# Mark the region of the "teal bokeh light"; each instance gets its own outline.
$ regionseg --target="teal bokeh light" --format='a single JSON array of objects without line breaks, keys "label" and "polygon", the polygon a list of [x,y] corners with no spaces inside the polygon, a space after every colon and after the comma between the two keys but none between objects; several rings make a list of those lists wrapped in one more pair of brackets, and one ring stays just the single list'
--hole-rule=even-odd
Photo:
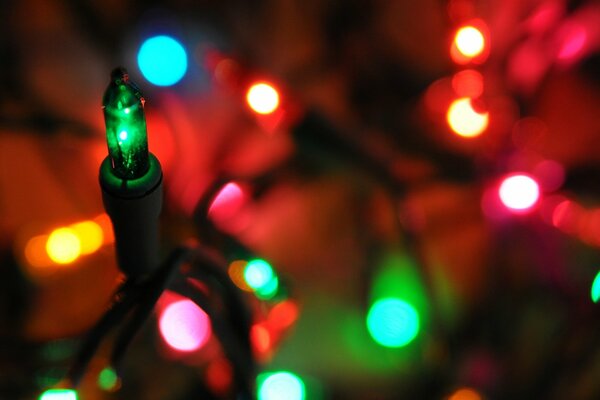
[{"label": "teal bokeh light", "polygon": [[367,316],[367,327],[374,340],[382,346],[394,348],[402,347],[410,343],[417,335],[419,331],[420,323],[419,315],[412,305],[398,298],[383,298],[375,302],[371,307]]},{"label": "teal bokeh light", "polygon": [[40,395],[39,400],[78,400],[77,391],[70,389],[49,389]]},{"label": "teal bokeh light", "polygon": [[267,261],[260,259],[255,259],[248,262],[244,270],[244,278],[246,282],[254,291],[259,298],[267,300],[273,297],[277,292],[279,285],[279,280],[271,265]]},{"label": "teal bokeh light", "polygon": [[279,372],[260,374],[258,381],[258,400],[304,400],[306,397],[306,392],[305,385],[302,379],[297,375],[287,371],[279,371]]},{"label": "teal bokeh light", "polygon": [[598,303],[600,299],[600,272],[598,272],[593,282],[591,289],[591,298],[594,303]]},{"label": "teal bokeh light", "polygon": [[141,46],[139,50],[137,59],[140,70],[145,78],[151,83],[158,86],[170,86],[175,84],[181,80],[187,71],[187,55],[183,46],[176,40],[168,36],[161,35],[147,39]]}]

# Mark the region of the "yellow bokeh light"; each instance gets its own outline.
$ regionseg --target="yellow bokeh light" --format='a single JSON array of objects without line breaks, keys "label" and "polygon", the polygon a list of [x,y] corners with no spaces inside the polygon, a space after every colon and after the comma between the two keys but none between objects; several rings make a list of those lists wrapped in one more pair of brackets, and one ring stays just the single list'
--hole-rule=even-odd
[{"label": "yellow bokeh light", "polygon": [[272,86],[266,83],[259,83],[251,86],[247,93],[246,98],[247,102],[251,109],[260,114],[269,114],[275,111],[279,105],[279,95],[276,89]]},{"label": "yellow bokeh light", "polygon": [[93,221],[84,221],[70,226],[70,227],[77,236],[80,243],[80,250],[81,254],[90,254],[98,250],[102,246],[104,237],[102,227],[97,223]]},{"label": "yellow bokeh light", "polygon": [[50,234],[46,243],[46,251],[51,260],[59,264],[67,264],[76,260],[81,255],[81,243],[79,238],[73,229],[63,227],[56,229]]},{"label": "yellow bokeh light", "polygon": [[475,57],[481,54],[485,47],[485,39],[480,30],[472,26],[466,26],[457,31],[454,41],[457,49],[463,56],[471,58]]},{"label": "yellow bokeh light", "polygon": [[447,114],[447,121],[452,131],[461,136],[470,138],[478,136],[485,131],[489,123],[489,113],[479,113],[473,109],[470,98],[459,98],[452,103],[449,108]]}]

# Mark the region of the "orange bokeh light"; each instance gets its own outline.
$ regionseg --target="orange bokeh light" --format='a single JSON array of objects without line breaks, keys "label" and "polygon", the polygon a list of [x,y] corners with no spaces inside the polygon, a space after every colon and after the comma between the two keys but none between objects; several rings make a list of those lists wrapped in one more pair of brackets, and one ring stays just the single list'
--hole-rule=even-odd
[{"label": "orange bokeh light", "polygon": [[479,113],[474,109],[470,98],[464,97],[456,100],[449,106],[447,113],[447,121],[453,132],[462,137],[471,138],[479,136],[485,131],[489,124],[489,113]]},{"label": "orange bokeh light", "polygon": [[65,265],[70,264],[76,261],[83,255],[87,255],[92,254],[99,250],[102,246],[110,243],[114,240],[111,223],[109,218],[106,214],[102,214],[91,220],[86,220],[69,225],[55,228],[48,234],[44,234],[31,237],[25,244],[23,250],[24,258],[30,266],[38,268],[56,265]]},{"label": "orange bokeh light", "polygon": [[457,390],[447,399],[450,400],[481,400],[482,398],[480,394],[476,391],[470,388],[465,387]]},{"label": "orange bokeh light", "polygon": [[263,325],[259,323],[253,325],[250,332],[250,336],[252,344],[255,350],[259,355],[263,355],[267,353],[271,348],[272,342],[271,335],[268,329]]}]

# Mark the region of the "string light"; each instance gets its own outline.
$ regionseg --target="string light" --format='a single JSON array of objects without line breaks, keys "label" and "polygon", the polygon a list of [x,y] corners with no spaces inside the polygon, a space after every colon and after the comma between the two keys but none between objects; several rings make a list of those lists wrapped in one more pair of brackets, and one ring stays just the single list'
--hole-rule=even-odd
[{"label": "string light", "polygon": [[37,400],[78,400],[78,396],[76,391],[71,389],[50,389],[43,392]]},{"label": "string light", "polygon": [[279,285],[279,281],[277,276],[271,265],[267,261],[260,259],[255,259],[248,262],[244,270],[244,278],[246,282],[255,292],[255,293],[259,298],[267,300],[273,297],[277,292]]},{"label": "string light", "polygon": [[405,346],[414,340],[418,333],[420,323],[418,313],[412,305],[398,298],[384,298],[376,301],[371,307],[367,316],[367,324],[368,330],[374,340],[384,347],[397,348]]},{"label": "string light", "polygon": [[481,400],[482,398],[480,394],[476,391],[472,389],[467,387],[463,387],[455,391],[448,399],[449,400]]},{"label": "string light", "polygon": [[245,193],[244,192],[239,184],[235,182],[229,182],[221,189],[212,201],[208,210],[208,216],[217,222],[222,222],[234,216],[242,207],[246,199]]},{"label": "string light", "polygon": [[450,50],[450,55],[454,62],[463,65],[471,62],[479,64],[486,60],[489,50],[488,30],[486,24],[481,20],[477,19],[466,25],[461,26],[455,33]]},{"label": "string light", "polygon": [[192,352],[197,350],[207,343],[212,331],[209,318],[205,312],[189,299],[184,299],[172,303],[163,310],[159,318],[159,327],[161,335],[164,340],[169,346],[175,350],[183,352]]},{"label": "string light", "polygon": [[108,391],[113,391],[117,389],[119,385],[119,378],[114,369],[107,367],[102,370],[98,376],[97,382],[99,387],[103,390]]},{"label": "string light", "polygon": [[287,371],[279,371],[277,372],[267,373],[259,375],[258,396],[258,400],[304,400],[306,396],[306,392],[305,385],[302,379],[294,373]]},{"label": "string light", "polygon": [[145,78],[151,83],[158,86],[170,86],[175,84],[181,80],[187,71],[187,54],[183,45],[173,38],[168,36],[161,35],[147,39],[140,47],[137,58],[139,68]]},{"label": "string light", "polygon": [[79,259],[82,255],[89,255],[94,253],[99,250],[102,246],[113,242],[112,227],[105,213],[101,215],[91,220],[84,220],[67,226],[59,227],[53,230],[48,234],[37,235],[29,239],[26,243],[23,251],[25,259],[31,266],[39,268],[43,267],[47,267],[58,264],[65,265],[73,263]]},{"label": "string light", "polygon": [[74,230],[66,227],[62,227],[54,230],[49,236],[45,246],[47,254],[51,260],[58,264],[69,264],[76,260],[81,255],[81,243],[79,238]]},{"label": "string light", "polygon": [[525,212],[530,210],[538,202],[540,195],[540,191],[538,183],[532,178],[530,176],[523,174],[514,174],[505,178],[501,183],[499,189],[499,196],[503,204],[510,210],[518,212]]},{"label": "string light", "polygon": [[484,36],[480,30],[473,26],[465,26],[458,30],[455,36],[454,42],[458,50],[463,56],[471,58],[475,57],[481,54],[485,47],[485,40]]},{"label": "string light", "polygon": [[102,245],[104,241],[104,234],[101,226],[97,223],[89,220],[70,225],[70,227],[78,238],[80,245],[80,253],[83,255],[91,254],[97,251]]},{"label": "string light", "polygon": [[103,106],[106,130],[106,134],[111,170],[116,177],[127,180],[133,180],[143,177],[148,171],[150,166],[144,105],[145,101],[138,88],[129,80],[129,76],[124,69],[116,69],[111,76],[111,81],[103,97]]},{"label": "string light", "polygon": [[470,98],[460,98],[452,102],[447,112],[447,121],[453,132],[462,137],[471,138],[481,135],[487,127],[489,123],[489,113],[480,113],[474,110]]},{"label": "string light", "polygon": [[271,85],[264,82],[254,84],[247,90],[246,99],[248,104],[252,110],[259,114],[271,114],[278,108],[280,101],[280,97],[278,91]]}]

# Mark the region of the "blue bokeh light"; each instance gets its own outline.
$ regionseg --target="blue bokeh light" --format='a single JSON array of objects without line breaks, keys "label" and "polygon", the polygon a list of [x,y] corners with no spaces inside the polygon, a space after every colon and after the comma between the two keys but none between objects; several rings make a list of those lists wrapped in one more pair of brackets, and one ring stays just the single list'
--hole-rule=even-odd
[{"label": "blue bokeh light", "polygon": [[151,83],[158,86],[170,86],[175,84],[181,80],[187,71],[187,55],[185,50],[181,43],[174,39],[168,36],[161,35],[148,38],[140,47],[137,58],[139,68],[144,77]]}]

